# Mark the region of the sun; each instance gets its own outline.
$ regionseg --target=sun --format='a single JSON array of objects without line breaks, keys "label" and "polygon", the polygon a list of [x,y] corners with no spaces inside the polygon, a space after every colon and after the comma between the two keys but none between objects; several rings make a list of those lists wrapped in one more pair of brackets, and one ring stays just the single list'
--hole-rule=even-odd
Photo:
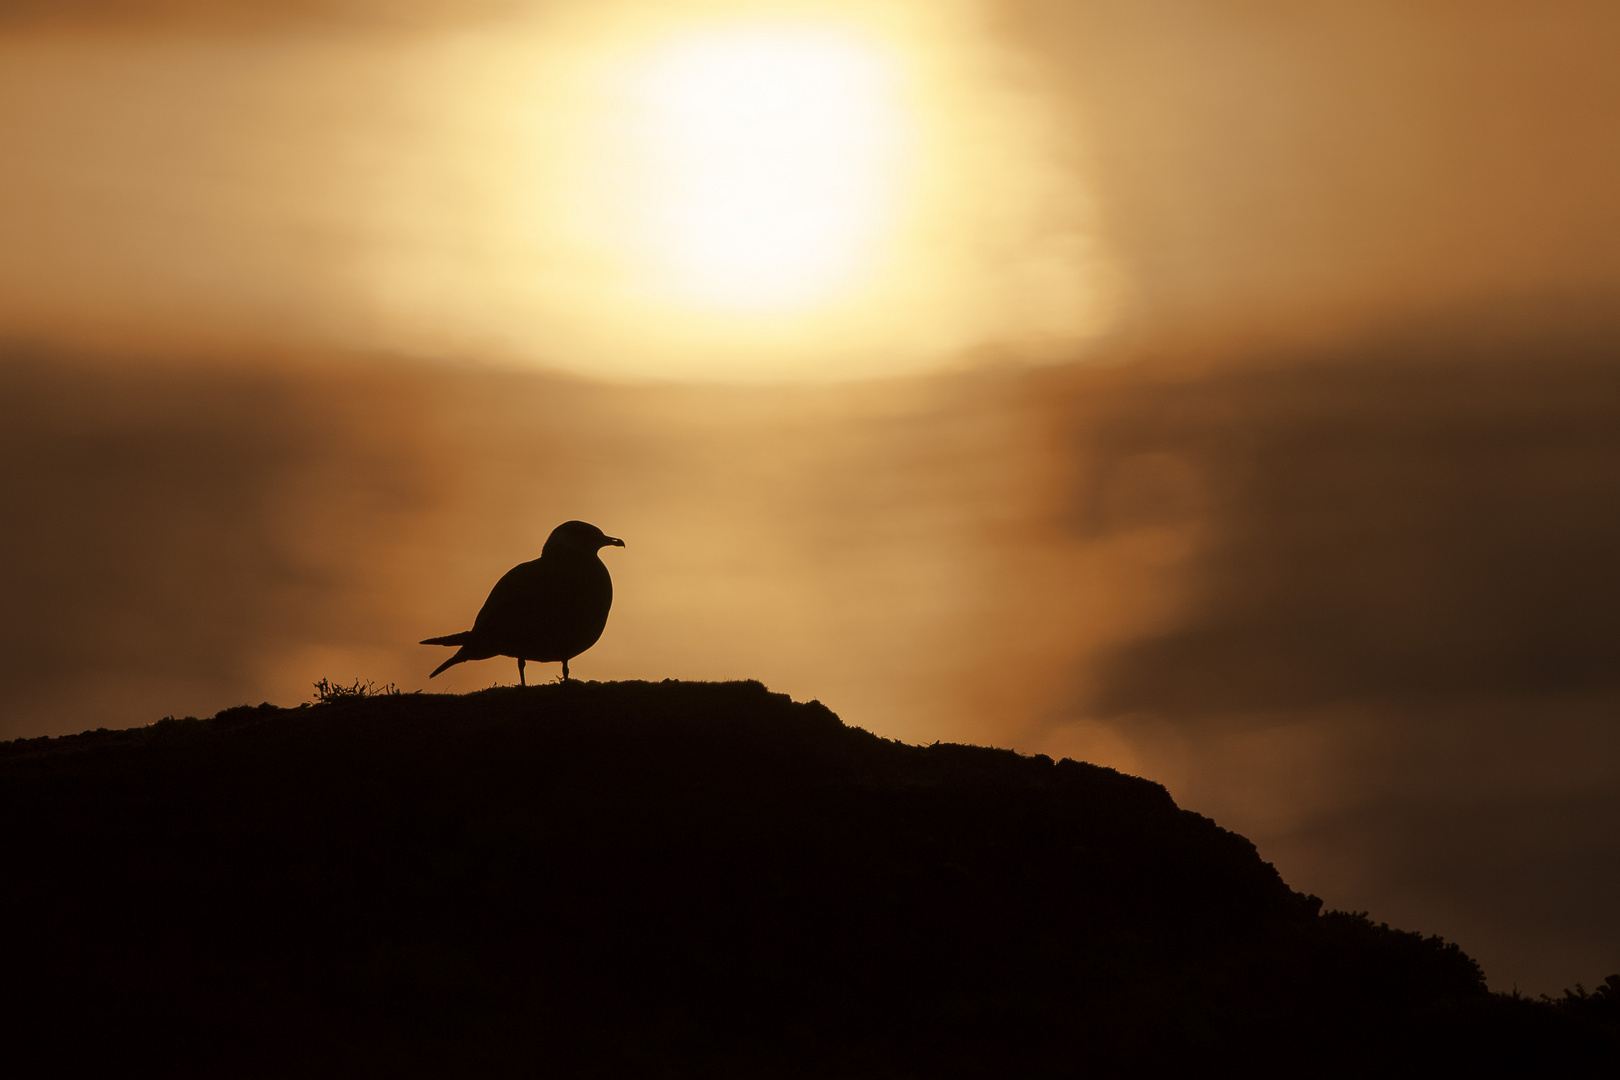
[{"label": "sun", "polygon": [[621,182],[606,189],[627,245],[637,253],[643,289],[674,303],[716,310],[778,312],[807,308],[852,291],[873,267],[893,219],[907,141],[906,118],[893,61],[872,44],[839,29],[765,24],[694,30],[652,45],[634,60],[619,112]]},{"label": "sun", "polygon": [[535,365],[601,379],[772,382],[885,378],[1004,356],[1062,360],[1107,321],[1114,293],[1071,116],[1050,106],[1042,72],[991,33],[979,4],[946,0],[602,0],[595,4],[540,5],[536,14],[420,45],[396,70],[400,120],[350,151],[367,183],[353,182],[360,243],[350,268],[381,341],[400,352]]}]

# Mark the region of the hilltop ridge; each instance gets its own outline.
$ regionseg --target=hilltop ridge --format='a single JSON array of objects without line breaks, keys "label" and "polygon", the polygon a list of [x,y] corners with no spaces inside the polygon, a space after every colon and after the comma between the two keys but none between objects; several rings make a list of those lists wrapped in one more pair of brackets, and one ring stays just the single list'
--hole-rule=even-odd
[{"label": "hilltop ridge", "polygon": [[26,1029],[68,1063],[115,1062],[212,1075],[995,1076],[1150,1075],[1224,1063],[1257,1074],[1337,1075],[1446,1066],[1486,1073],[1612,1061],[1620,979],[1581,1013],[1489,994],[1476,964],[1454,945],[1332,912],[1290,889],[1247,840],[1176,804],[1163,786],[1093,765],[965,745],[908,746],[847,725],[819,703],[798,704],[757,684],[662,682],[507,687],[468,695],[361,695],[302,708],[237,707],[208,720],[170,718],[145,728],[0,744],[0,820],[11,872],[0,909],[11,942],[13,985],[29,988]]}]

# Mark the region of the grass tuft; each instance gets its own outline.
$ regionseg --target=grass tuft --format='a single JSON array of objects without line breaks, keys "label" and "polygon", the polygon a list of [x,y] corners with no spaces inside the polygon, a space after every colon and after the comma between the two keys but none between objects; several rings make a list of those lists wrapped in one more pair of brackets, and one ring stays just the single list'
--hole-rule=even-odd
[{"label": "grass tuft", "polygon": [[314,698],[318,703],[327,704],[352,699],[382,696],[397,696],[402,693],[394,683],[378,684],[370,680],[357,679],[351,684],[339,684],[323,678],[313,684]]}]

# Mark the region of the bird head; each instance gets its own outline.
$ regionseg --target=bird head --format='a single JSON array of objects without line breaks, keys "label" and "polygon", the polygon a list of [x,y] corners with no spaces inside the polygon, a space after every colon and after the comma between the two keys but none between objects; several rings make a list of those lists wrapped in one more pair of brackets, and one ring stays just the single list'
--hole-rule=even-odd
[{"label": "bird head", "polygon": [[605,546],[625,546],[621,539],[608,536],[598,527],[582,521],[574,520],[559,525],[551,533],[542,551],[542,556],[557,551],[582,552],[593,554]]}]

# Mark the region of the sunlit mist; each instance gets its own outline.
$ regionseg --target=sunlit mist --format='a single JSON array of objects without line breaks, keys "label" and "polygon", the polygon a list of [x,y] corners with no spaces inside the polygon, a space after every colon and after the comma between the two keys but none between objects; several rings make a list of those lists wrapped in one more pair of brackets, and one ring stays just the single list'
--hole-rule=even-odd
[{"label": "sunlit mist", "polygon": [[865,378],[957,366],[969,355],[1063,356],[1107,322],[1109,292],[1088,192],[1050,102],[1017,77],[1019,59],[985,30],[971,3],[693,3],[568,5],[434,33],[389,35],[303,28],[270,34],[46,35],[0,43],[0,138],[27,167],[0,174],[0,328],[53,339],[214,355],[222,346],[335,347],[567,371],[594,378],[762,382]]}]

